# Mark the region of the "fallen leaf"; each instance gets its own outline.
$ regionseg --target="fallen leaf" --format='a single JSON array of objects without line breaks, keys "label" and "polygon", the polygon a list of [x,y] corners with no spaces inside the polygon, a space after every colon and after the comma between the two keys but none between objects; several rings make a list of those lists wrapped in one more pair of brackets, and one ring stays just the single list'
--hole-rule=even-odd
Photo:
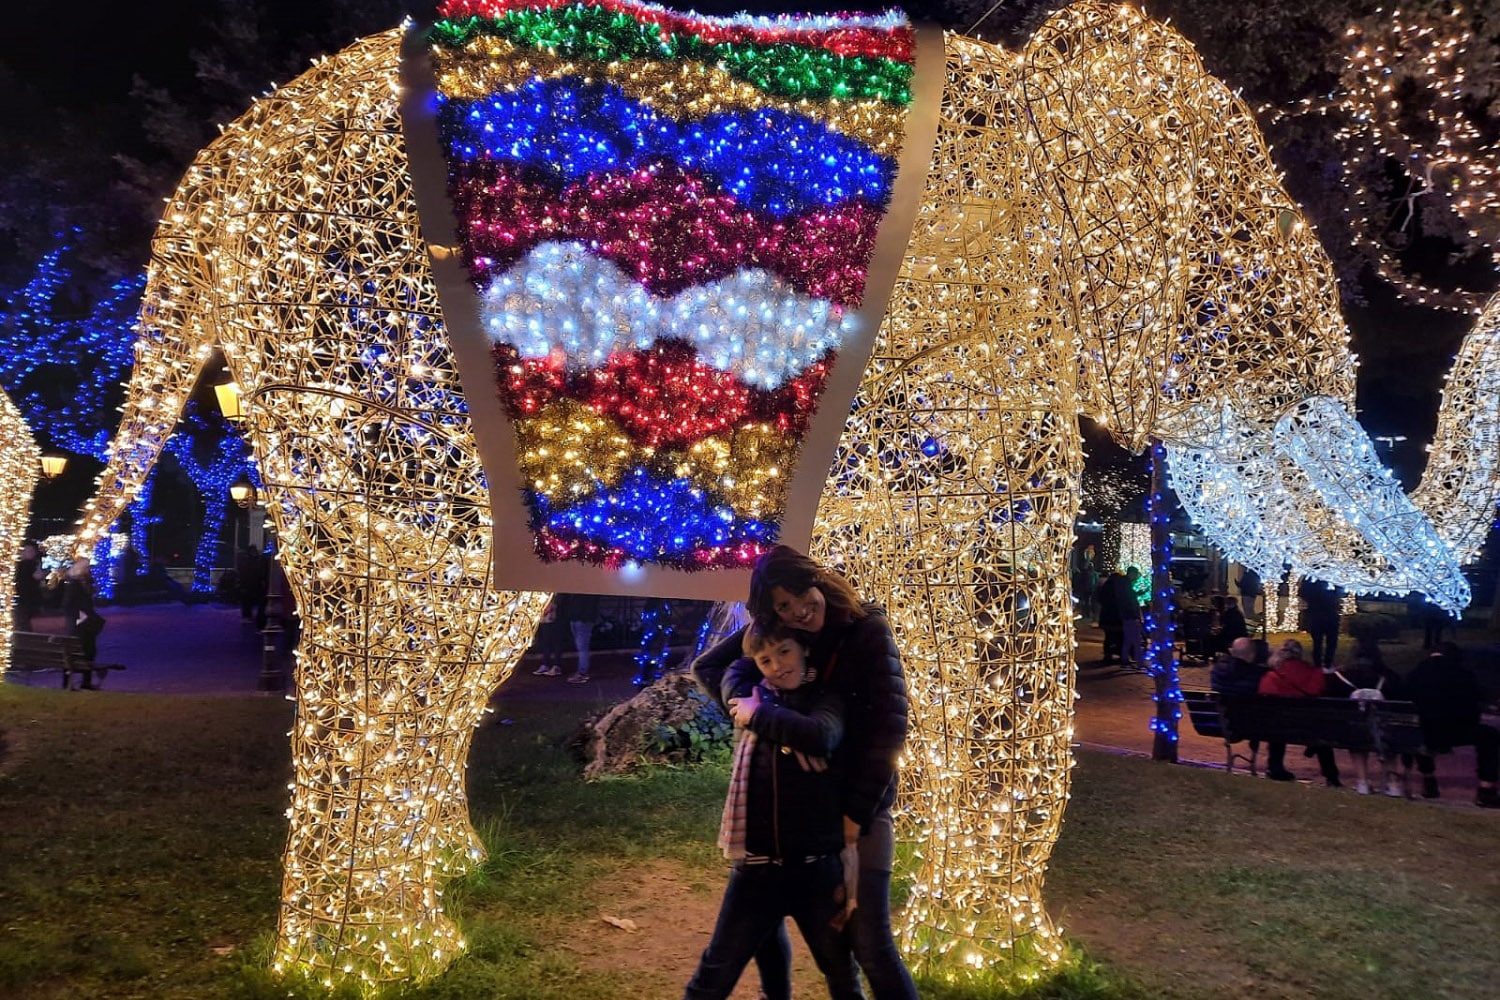
[{"label": "fallen leaf", "polygon": [[602,916],[603,921],[611,925],[629,932],[636,932],[638,928],[634,921],[627,918],[621,918],[606,914]]}]

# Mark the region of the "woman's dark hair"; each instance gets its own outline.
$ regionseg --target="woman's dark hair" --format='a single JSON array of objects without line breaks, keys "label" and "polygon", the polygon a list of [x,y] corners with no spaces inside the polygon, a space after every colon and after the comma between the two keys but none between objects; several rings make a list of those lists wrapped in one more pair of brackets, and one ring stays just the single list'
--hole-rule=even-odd
[{"label": "woman's dark hair", "polygon": [[816,585],[825,598],[827,620],[843,623],[864,618],[867,613],[858,594],[842,575],[822,565],[787,545],[776,545],[758,559],[753,568],[746,608],[760,626],[767,628],[779,621],[772,592],[777,586],[798,597]]}]

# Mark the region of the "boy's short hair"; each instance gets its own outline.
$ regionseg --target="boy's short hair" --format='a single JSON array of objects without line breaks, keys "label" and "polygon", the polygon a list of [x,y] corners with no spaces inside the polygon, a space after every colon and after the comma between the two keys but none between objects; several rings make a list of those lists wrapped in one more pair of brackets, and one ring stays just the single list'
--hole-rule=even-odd
[{"label": "boy's short hair", "polygon": [[806,650],[807,644],[805,637],[796,630],[778,622],[766,626],[762,626],[752,621],[746,628],[742,640],[742,649],[745,656],[752,658],[765,649],[787,639],[793,639]]}]

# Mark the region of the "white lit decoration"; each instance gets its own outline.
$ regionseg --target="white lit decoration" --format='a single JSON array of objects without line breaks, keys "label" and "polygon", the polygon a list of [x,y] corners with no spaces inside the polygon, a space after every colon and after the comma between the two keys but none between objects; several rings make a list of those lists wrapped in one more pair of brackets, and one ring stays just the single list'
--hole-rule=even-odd
[{"label": "white lit decoration", "polygon": [[[1378,272],[1406,297],[1420,303],[1463,311],[1476,311],[1482,296],[1475,292],[1436,288],[1408,272],[1393,247],[1418,235],[1446,235],[1469,253],[1489,259],[1492,272],[1500,271],[1495,249],[1500,243],[1500,158],[1492,131],[1493,110],[1475,90],[1493,63],[1494,12],[1483,5],[1473,12],[1460,5],[1431,4],[1426,10],[1378,7],[1345,29],[1345,60],[1337,89],[1331,95],[1305,99],[1290,109],[1262,108],[1275,118],[1312,114],[1332,117],[1338,124],[1335,136],[1348,150],[1342,176],[1352,195],[1347,213],[1355,239],[1369,250]],[[1405,172],[1395,183],[1405,187],[1401,207],[1393,214],[1389,199],[1368,185],[1392,182],[1393,167]]]},{"label": "white lit decoration", "polygon": [[1280,588],[1276,591],[1277,605],[1274,612],[1268,607],[1266,617],[1269,629],[1274,631],[1293,632],[1299,630],[1300,622],[1301,603],[1299,597],[1302,575],[1291,571],[1282,587],[1285,589],[1286,597],[1284,601],[1280,599]]},{"label": "white lit decoration", "polygon": [[[1323,258],[1283,192],[1244,106],[1205,73],[1186,41],[1133,9],[1083,2],[1051,19],[1020,57],[963,36],[945,35],[941,120],[917,223],[819,509],[814,555],[841,566],[865,596],[888,607],[907,666],[914,718],[903,770],[904,829],[917,856],[901,936],[914,965],[941,975],[1002,966],[1028,975],[1062,954],[1041,890],[1068,796],[1074,679],[1069,563],[1082,464],[1079,413],[1098,417],[1136,449],[1155,435],[1193,453],[1217,448],[1229,418],[1271,450],[1285,497],[1273,511],[1251,506],[1259,534],[1281,544],[1294,514],[1341,561],[1420,562],[1402,571],[1440,591],[1452,569],[1443,554],[1406,546],[1378,519],[1332,515],[1369,477],[1287,473],[1293,454],[1338,469],[1345,456],[1322,457],[1310,432],[1332,419],[1307,400],[1349,398],[1352,365]],[[125,419],[79,543],[88,546],[139,489],[213,345],[221,346],[249,404],[248,428],[305,632],[297,666],[292,798],[276,965],[333,981],[419,978],[443,968],[464,944],[442,904],[442,884],[478,857],[462,782],[469,741],[490,694],[529,642],[547,595],[490,590],[490,510],[473,430],[416,215],[399,103],[400,35],[394,31],[358,42],[257,104],[197,158],[159,226]],[[890,17],[836,16],[808,34],[767,19],[701,19],[626,0],[452,0],[444,10],[478,17],[440,30],[487,55],[472,95],[586,78],[619,86],[600,102],[708,115],[719,101],[764,99],[761,41],[882,46]],[[534,490],[569,498],[614,481],[646,510],[656,496],[625,468],[624,420],[612,432],[600,418],[616,402],[551,398],[531,411],[520,392],[520,458]],[[719,427],[693,446],[653,443],[651,472],[688,483],[756,484],[736,495],[750,509],[778,488],[777,424]],[[540,254],[511,247],[527,271],[487,301],[525,376],[548,386],[546,339],[584,351],[639,347],[595,326],[548,331],[536,269],[565,266],[572,235]],[[815,93],[772,101],[884,152],[895,145],[879,72],[865,94]],[[684,365],[676,351],[751,351],[766,386],[786,377],[785,358],[692,329],[676,314],[656,317],[683,338],[641,365]],[[651,286],[659,272],[622,251],[577,291],[622,290],[621,273]],[[776,280],[819,283],[814,262],[788,255]],[[506,293],[542,327],[507,325]],[[837,60],[797,56],[784,82]],[[789,356],[798,365],[826,342],[827,326]],[[711,182],[715,199],[741,191],[731,174]],[[526,449],[557,449],[562,463],[527,460]],[[796,299],[792,327],[821,315]],[[536,221],[540,230],[574,217],[560,211]],[[764,165],[735,151],[748,178]],[[692,379],[717,377],[700,355]],[[684,64],[663,69],[663,46]]]},{"label": "white lit decoration", "polygon": [[0,571],[0,641],[0,678],[9,667],[11,643],[14,625],[15,575],[11,570],[17,562],[29,521],[31,497],[41,473],[41,453],[20,413],[6,393],[0,390]]},{"label": "white lit decoration", "polygon": [[1149,524],[1136,522],[1121,522],[1120,527],[1120,551],[1114,568],[1124,572],[1133,566],[1148,576],[1151,565],[1151,528]]},{"label": "white lit decoration", "polygon": [[1463,343],[1445,381],[1435,434],[1422,480],[1412,495],[1414,503],[1429,516],[1442,537],[1464,564],[1475,560],[1491,530],[1500,493],[1500,294],[1489,299]]}]

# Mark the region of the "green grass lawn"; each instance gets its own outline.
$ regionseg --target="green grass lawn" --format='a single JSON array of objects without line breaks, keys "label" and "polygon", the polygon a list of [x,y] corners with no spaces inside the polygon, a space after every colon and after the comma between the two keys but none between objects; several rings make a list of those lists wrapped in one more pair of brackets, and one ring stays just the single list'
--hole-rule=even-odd
[{"label": "green grass lawn", "polygon": [[[1500,817],[1475,810],[1365,797],[1090,752],[1081,756],[1070,810],[1048,883],[1048,902],[1076,950],[1065,973],[1022,989],[923,983],[923,997],[1188,998],[1489,998],[1500,981],[1495,916],[1500,906]],[[152,697],[0,687],[0,997],[32,998],[270,998],[290,995],[262,971],[276,914],[292,706],[276,699]],[[477,737],[469,776],[476,824],[492,853],[484,869],[450,889],[447,897],[471,948],[445,977],[390,994],[416,998],[651,999],[675,995],[691,971],[691,960],[644,974],[589,962],[555,944],[574,927],[597,918],[596,889],[671,870],[711,914],[724,876],[713,846],[725,777],[722,765],[584,785],[562,745],[576,706],[511,702],[512,725],[488,725]],[[821,984],[804,981],[799,996],[822,996]]]}]

